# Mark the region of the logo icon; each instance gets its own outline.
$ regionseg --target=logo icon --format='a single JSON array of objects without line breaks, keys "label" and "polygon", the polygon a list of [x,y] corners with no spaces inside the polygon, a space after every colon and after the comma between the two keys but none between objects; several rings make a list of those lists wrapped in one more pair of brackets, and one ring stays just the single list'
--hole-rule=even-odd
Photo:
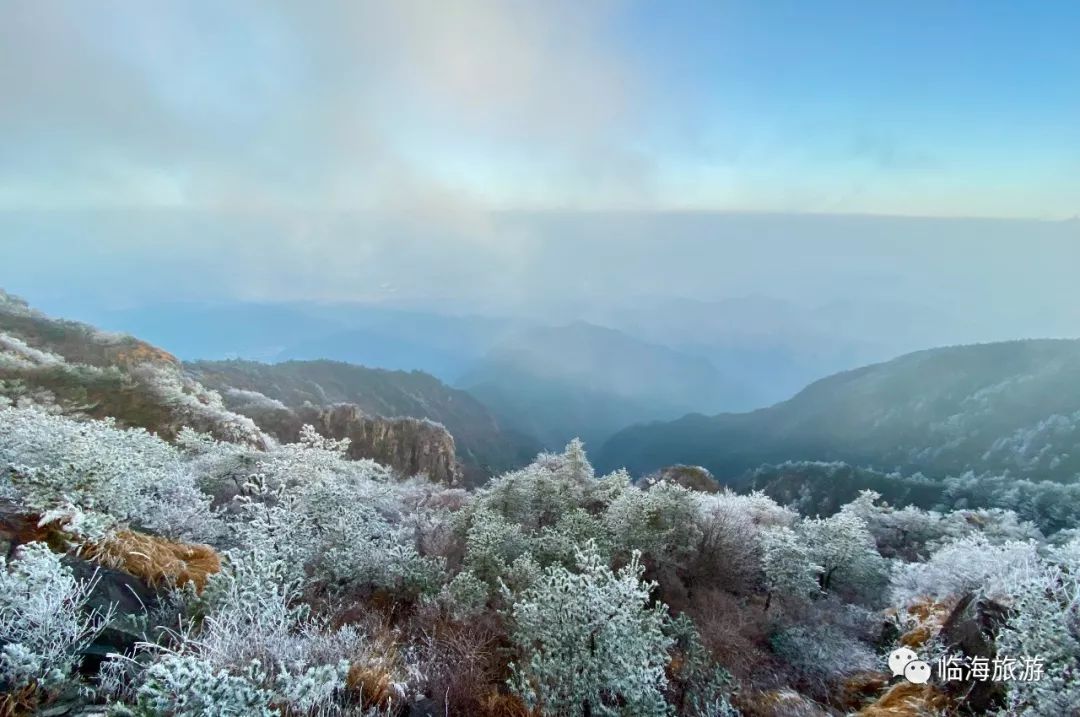
[{"label": "logo icon", "polygon": [[931,671],[930,665],[926,662],[921,660],[915,660],[908,663],[904,669],[904,676],[911,683],[920,685],[929,682]]},{"label": "logo icon", "polygon": [[891,652],[888,658],[888,664],[892,672],[893,676],[899,676],[904,674],[904,670],[907,664],[919,659],[917,654],[912,650],[906,647],[900,647]]},{"label": "logo icon", "polygon": [[891,652],[888,658],[888,664],[894,676],[903,676],[910,682],[914,684],[925,684],[929,681],[931,673],[930,665],[924,661],[912,650],[906,647],[900,647]]}]

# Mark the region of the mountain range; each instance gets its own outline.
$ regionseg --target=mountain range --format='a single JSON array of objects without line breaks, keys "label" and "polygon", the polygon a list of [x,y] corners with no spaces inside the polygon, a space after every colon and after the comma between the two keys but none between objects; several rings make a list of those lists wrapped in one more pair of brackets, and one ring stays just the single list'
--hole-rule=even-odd
[{"label": "mountain range", "polygon": [[583,322],[575,322],[564,326],[531,328],[514,333],[493,346],[481,360],[457,382],[518,430],[538,437],[545,446],[557,448],[577,436],[589,444],[598,444],[621,428],[639,422],[680,416],[692,410],[716,410],[752,405],[752,399],[740,384],[719,372],[707,359],[637,339],[619,331]]},{"label": "mountain range", "polygon": [[1003,474],[1034,480],[1074,480],[1080,470],[1080,396],[1074,388],[1080,384],[1080,341],[1047,339],[947,347],[911,353],[886,362],[839,373],[814,382],[785,402],[747,413],[693,414],[671,421],[625,428],[606,442],[595,461],[602,467],[625,466],[635,473],[645,473],[676,462],[701,464],[723,481],[732,481],[757,466],[795,460],[840,461],[882,470],[941,477],[965,472]]}]

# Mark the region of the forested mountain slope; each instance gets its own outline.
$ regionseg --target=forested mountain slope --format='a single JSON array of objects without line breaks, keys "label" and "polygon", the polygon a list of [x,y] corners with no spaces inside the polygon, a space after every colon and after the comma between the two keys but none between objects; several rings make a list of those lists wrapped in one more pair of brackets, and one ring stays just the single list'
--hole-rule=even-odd
[{"label": "forested mountain slope", "polygon": [[761,464],[795,460],[841,461],[881,469],[939,477],[967,472],[1005,474],[1035,480],[1072,481],[1080,469],[1080,340],[1025,340],[943,348],[912,353],[891,361],[833,375],[812,384],[788,401],[746,414],[689,415],[675,421],[630,427],[609,439],[597,462],[606,467],[624,465],[637,474],[678,462],[698,463],[728,481]]}]

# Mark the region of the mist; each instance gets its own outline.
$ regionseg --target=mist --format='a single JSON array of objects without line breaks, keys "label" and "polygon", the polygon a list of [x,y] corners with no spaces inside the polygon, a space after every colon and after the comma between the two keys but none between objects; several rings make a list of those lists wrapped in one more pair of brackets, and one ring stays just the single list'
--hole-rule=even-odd
[{"label": "mist", "polygon": [[562,393],[563,403],[607,406],[587,420],[518,427],[560,441],[580,431],[600,438],[626,422],[765,407],[830,374],[940,345],[1080,335],[1080,293],[1072,273],[1080,258],[1075,188],[1080,166],[1076,97],[1065,90],[1079,68],[1051,48],[1073,38],[1054,13],[1015,10],[976,17],[947,8],[877,9],[690,3],[665,13],[630,2],[512,4],[473,0],[434,9],[427,3],[185,3],[182,7],[121,1],[92,11],[78,3],[13,3],[0,26],[0,283],[46,312],[146,338],[185,360],[239,358],[267,361],[333,359],[378,368],[425,371],[452,385],[484,392],[503,418],[527,415],[540,397]]}]

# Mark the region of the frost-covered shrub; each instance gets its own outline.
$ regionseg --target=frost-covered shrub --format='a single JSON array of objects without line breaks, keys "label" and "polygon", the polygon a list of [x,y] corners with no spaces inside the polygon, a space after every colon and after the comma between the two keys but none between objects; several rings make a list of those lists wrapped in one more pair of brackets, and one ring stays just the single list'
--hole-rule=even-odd
[{"label": "frost-covered shrub", "polygon": [[761,588],[762,552],[762,530],[787,523],[786,519],[779,519],[780,508],[768,498],[759,494],[747,497],[725,492],[706,496],[698,496],[701,538],[692,555],[685,579],[688,586],[715,585],[736,593],[745,593]]},{"label": "frost-covered shrub", "polygon": [[816,691],[824,692],[829,684],[834,683],[854,673],[878,669],[880,664],[876,654],[866,645],[856,640],[849,634],[831,625],[796,625],[779,633],[772,638],[773,648],[793,669],[797,680]]},{"label": "frost-covered shrub", "polygon": [[668,612],[663,604],[649,606],[649,594],[653,585],[640,582],[643,569],[635,554],[627,566],[615,574],[589,545],[579,555],[578,573],[556,565],[548,568],[534,585],[515,597],[511,611],[513,642],[520,656],[512,665],[511,689],[544,715],[650,715],[667,713],[663,692],[666,686],[665,668],[673,639],[664,632]]},{"label": "frost-covered shrub", "polygon": [[475,495],[476,508],[493,512],[520,526],[527,533],[553,525],[566,513],[578,509],[584,509],[591,513],[599,512],[628,485],[629,477],[625,472],[618,472],[598,479],[585,455],[583,445],[575,438],[561,454],[543,453],[529,466],[497,477]]},{"label": "frost-covered shrub", "polygon": [[0,556],[0,642],[3,646],[0,655],[0,676],[7,690],[34,683],[45,688],[62,683],[81,662],[81,651],[97,637],[111,619],[111,614],[86,609],[85,605],[94,583],[76,579],[70,569],[43,543],[27,543],[19,549],[18,559],[9,563]]},{"label": "frost-covered shrub", "polygon": [[219,394],[184,376],[182,372],[171,366],[164,366],[147,362],[128,367],[128,374],[141,385],[153,393],[162,404],[169,407],[178,426],[194,426],[209,430],[225,440],[241,442],[256,446],[268,446],[270,441],[250,418],[228,410]]},{"label": "frost-covered shrub", "polygon": [[871,602],[877,600],[888,579],[888,564],[877,551],[875,541],[862,518],[849,513],[841,512],[827,518],[804,519],[797,527],[797,532],[809,549],[810,560],[821,567],[819,582],[823,590],[836,592],[852,600]]},{"label": "frost-covered shrub", "polygon": [[991,544],[984,536],[977,534],[952,541],[942,546],[924,563],[910,563],[896,566],[892,578],[892,599],[895,604],[904,605],[920,598],[938,599],[974,591],[996,598],[1008,595],[1015,586],[1024,582],[1039,569],[1037,546],[1034,542],[1010,542],[1000,545]]},{"label": "frost-covered shrub", "polygon": [[726,490],[715,494],[702,494],[698,496],[703,511],[707,514],[718,509],[728,513],[736,513],[746,516],[753,524],[762,528],[784,526],[791,527],[799,518],[798,514],[789,508],[781,506],[774,500],[761,491],[754,491],[748,494],[737,494]]},{"label": "frost-covered shrub", "polygon": [[224,717],[245,717],[250,714],[259,717],[271,717],[275,714],[271,709],[271,694],[258,686],[256,681],[259,677],[257,664],[249,668],[248,674],[234,675],[196,656],[170,654],[147,668],[136,691],[136,708],[139,713],[149,715],[174,715],[178,717],[204,717],[208,715],[220,715]]},{"label": "frost-covered shrub", "polygon": [[30,346],[20,339],[4,332],[0,332],[0,367],[11,368],[25,368],[37,366],[50,366],[61,365],[65,363],[63,357],[51,352],[38,349]]},{"label": "frost-covered shrub", "polygon": [[784,526],[770,528],[762,531],[762,568],[769,599],[778,598],[788,600],[806,600],[820,592],[818,578],[823,568],[812,560],[809,548],[791,528]]},{"label": "frost-covered shrub", "polygon": [[639,551],[649,559],[663,565],[684,566],[700,543],[702,532],[698,518],[698,504],[695,492],[673,483],[662,482],[645,491],[631,487],[622,492],[610,505],[604,515],[604,523],[610,534],[613,545],[622,552]]},{"label": "frost-covered shrub", "polygon": [[[236,541],[246,549],[262,551],[287,566],[291,579],[310,578],[339,586],[364,585],[414,593],[437,592],[442,568],[441,560],[420,555],[416,549],[416,526],[402,520],[403,507],[399,488],[388,482],[386,469],[369,461],[348,461],[340,455],[342,448],[319,445],[281,447],[270,452],[267,459],[251,467],[258,472],[250,476],[236,502],[236,509],[230,524]],[[299,473],[301,481],[291,480]],[[311,463],[303,460],[310,453]]]},{"label": "frost-covered shrub", "polygon": [[574,509],[561,516],[554,526],[547,526],[530,539],[530,553],[540,565],[545,566],[558,563],[571,568],[576,562],[576,554],[580,546],[591,541],[602,555],[610,555],[613,548],[612,541],[604,525],[583,509]]},{"label": "frost-covered shrub", "polygon": [[925,510],[910,506],[895,508],[879,502],[880,495],[872,491],[863,491],[856,499],[842,508],[841,512],[862,518],[875,539],[879,552],[887,558],[897,558],[910,562],[925,560],[932,552],[942,545],[962,537],[979,533],[991,543],[999,544],[1011,541],[1042,540],[1042,535],[1033,524],[1022,521],[1016,513],[1010,510],[996,509],[958,510],[945,513]]},{"label": "frost-covered shrub", "polygon": [[724,668],[716,664],[703,643],[697,628],[691,619],[684,614],[670,621],[667,631],[674,641],[672,652],[678,659],[672,660],[671,679],[669,687],[669,701],[676,713],[696,717],[736,717],[738,713],[731,704],[729,700],[734,684],[731,674]]},{"label": "frost-covered shrub", "polygon": [[351,660],[363,661],[372,657],[371,642],[358,629],[349,625],[330,631],[325,620],[311,615],[308,606],[300,600],[299,584],[289,581],[286,566],[265,553],[231,553],[224,571],[211,577],[198,603],[203,618],[179,636],[174,648],[158,653],[147,647],[153,662],[142,674],[136,671],[134,691],[138,706],[157,714],[192,708],[191,714],[246,714],[245,708],[258,715],[272,706],[304,711],[332,706],[344,687]]},{"label": "frost-covered shrub", "polygon": [[214,538],[220,528],[209,509],[209,498],[198,489],[195,479],[174,447],[142,429],[123,430],[110,421],[80,421],[46,412],[35,407],[0,407],[0,478],[9,493],[34,510],[83,520],[88,513],[98,517],[96,521],[77,522],[68,529],[78,529],[81,523],[91,533],[104,531],[109,523],[127,523],[171,538],[198,542]]},{"label": "frost-covered shrub", "polygon": [[880,503],[880,494],[872,491],[862,491],[856,499],[842,508],[840,512],[859,517],[874,537],[879,553],[888,558],[898,557],[910,561],[926,557],[930,546],[949,537],[956,537],[960,534],[958,525],[943,518],[942,514],[910,506],[899,509]]},{"label": "frost-covered shrub", "polygon": [[1080,713],[1080,542],[1074,541],[1052,551],[1042,569],[1011,586],[1010,615],[1008,626],[999,633],[997,643],[999,654],[1019,658],[1025,656],[1041,658],[1044,662],[1044,673],[1039,681],[1015,681],[1010,683],[1005,714],[1023,717],[1041,717]]},{"label": "frost-covered shrub", "polygon": [[489,586],[468,569],[458,574],[444,587],[440,597],[451,615],[455,618],[461,620],[479,614],[486,606],[490,591]]},{"label": "frost-covered shrub", "polygon": [[518,524],[510,522],[497,513],[482,509],[473,513],[466,533],[464,566],[477,578],[491,585],[496,585],[499,578],[505,575],[511,563],[519,557],[528,553],[529,541]]}]

